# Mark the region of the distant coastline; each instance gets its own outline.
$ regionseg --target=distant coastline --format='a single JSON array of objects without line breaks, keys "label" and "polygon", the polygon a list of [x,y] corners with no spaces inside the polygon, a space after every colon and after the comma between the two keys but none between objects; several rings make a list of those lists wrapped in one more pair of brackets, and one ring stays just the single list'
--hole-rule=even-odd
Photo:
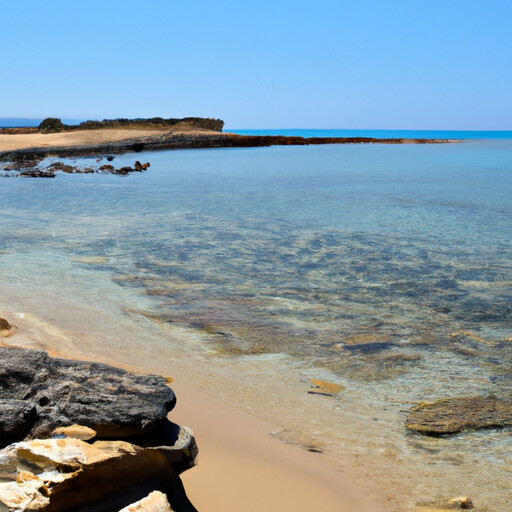
[{"label": "distant coastline", "polygon": [[0,161],[40,159],[48,156],[69,157],[86,156],[108,153],[116,154],[152,150],[223,147],[258,147],[278,145],[361,144],[435,144],[453,142],[455,140],[444,138],[387,137],[355,136],[316,136],[306,137],[298,135],[224,133],[222,129],[224,124],[223,120],[202,118],[164,119],[160,118],[128,120],[124,119],[84,122],[76,126],[65,125],[59,119],[51,118],[43,121],[38,127],[14,127],[0,130]]}]

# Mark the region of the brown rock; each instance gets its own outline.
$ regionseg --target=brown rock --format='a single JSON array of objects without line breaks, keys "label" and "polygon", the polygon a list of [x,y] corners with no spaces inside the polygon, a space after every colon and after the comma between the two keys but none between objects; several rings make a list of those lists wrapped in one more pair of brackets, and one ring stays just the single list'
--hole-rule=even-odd
[{"label": "brown rock", "polygon": [[431,403],[421,405],[413,409],[409,414],[406,420],[406,427],[413,431],[428,435],[436,436],[454,434],[464,431],[491,428],[503,428],[512,426],[512,395],[498,397],[492,396],[483,396],[448,398]]}]

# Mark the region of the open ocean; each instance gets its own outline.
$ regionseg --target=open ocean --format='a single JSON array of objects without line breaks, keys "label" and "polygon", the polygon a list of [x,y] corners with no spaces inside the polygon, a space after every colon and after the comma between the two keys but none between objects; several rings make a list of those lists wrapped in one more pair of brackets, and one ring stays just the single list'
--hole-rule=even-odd
[{"label": "open ocean", "polygon": [[[35,319],[68,350],[172,374],[174,368],[255,415],[277,421],[283,429],[273,435],[325,453],[341,470],[345,463],[360,472],[361,481],[385,494],[396,510],[411,511],[418,505],[465,494],[486,511],[512,510],[512,456],[510,430],[465,433],[449,438],[428,438],[408,433],[403,425],[408,411],[417,403],[452,396],[512,393],[512,132],[420,132],[264,130],[285,135],[465,138],[463,143],[427,145],[341,145],[161,151],[116,156],[115,166],[151,161],[148,172],[129,175],[59,175],[54,179],[0,179],[0,309]],[[309,379],[321,379],[345,387],[335,396],[313,395]],[[75,164],[90,164],[90,159],[75,159]]]}]

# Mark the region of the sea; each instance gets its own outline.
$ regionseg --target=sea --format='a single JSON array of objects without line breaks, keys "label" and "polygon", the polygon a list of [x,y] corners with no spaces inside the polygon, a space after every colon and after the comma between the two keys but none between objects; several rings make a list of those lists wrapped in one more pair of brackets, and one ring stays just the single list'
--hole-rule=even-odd
[{"label": "sea", "polygon": [[[127,175],[60,174],[54,179],[0,178],[0,310],[29,329],[33,347],[51,347],[59,353],[125,365],[195,383],[198,388],[278,426],[270,435],[316,453],[335,469],[353,474],[354,482],[377,500],[385,500],[390,511],[414,511],[460,495],[470,496],[478,511],[512,511],[512,431],[493,429],[435,438],[409,432],[404,425],[409,411],[418,404],[447,397],[512,394],[512,132],[458,132],[326,130],[228,130],[240,133],[321,136],[415,137],[460,139],[448,144],[354,144],[156,151],[115,156],[114,165],[133,165],[134,160],[152,163],[147,172]],[[74,165],[98,165],[93,158],[75,158]]]}]

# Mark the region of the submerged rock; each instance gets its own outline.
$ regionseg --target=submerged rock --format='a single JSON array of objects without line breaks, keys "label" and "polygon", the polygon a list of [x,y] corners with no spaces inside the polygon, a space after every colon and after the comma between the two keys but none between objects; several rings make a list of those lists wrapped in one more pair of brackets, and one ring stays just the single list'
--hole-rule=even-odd
[{"label": "submerged rock", "polygon": [[407,429],[427,435],[437,436],[455,434],[463,431],[493,428],[503,428],[512,426],[512,395],[500,397],[492,396],[484,396],[449,398],[418,406],[410,412],[406,420]]},{"label": "submerged rock", "polygon": [[11,335],[14,332],[15,328],[5,319],[0,317],[0,337],[7,337]]},{"label": "submerged rock", "polygon": [[[152,375],[139,375],[103,364],[51,358],[46,352],[9,347],[0,347],[0,418],[6,417],[7,411],[12,411],[17,402],[20,417],[26,417],[26,423],[3,423],[0,429],[0,446],[5,446],[23,428],[28,436],[47,436],[57,427],[79,424],[94,429],[100,437],[121,437],[145,434],[153,430],[159,421],[164,420],[175,403],[175,397],[165,378]],[[34,415],[20,414],[28,409],[36,411]]]}]

